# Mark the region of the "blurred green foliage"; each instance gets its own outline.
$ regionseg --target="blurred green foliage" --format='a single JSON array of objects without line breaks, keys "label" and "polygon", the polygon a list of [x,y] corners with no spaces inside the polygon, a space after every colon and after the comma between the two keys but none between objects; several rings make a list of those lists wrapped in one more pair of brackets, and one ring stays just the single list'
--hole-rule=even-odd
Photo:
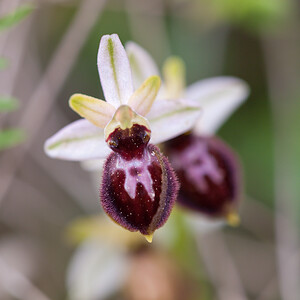
[{"label": "blurred green foliage", "polygon": [[[0,18],[0,31],[7,29],[17,24],[30,14],[33,10],[34,6],[29,4],[25,4],[20,6],[13,12]],[[23,142],[24,138],[24,132],[20,129],[5,129],[0,131],[0,151],[9,148],[13,147]],[[0,96],[0,112],[8,112],[16,110],[19,106],[19,102],[15,98],[4,96]],[[5,69],[8,65],[8,61],[4,58],[0,58],[0,70]]]},{"label": "blurred green foliage", "polygon": [[26,4],[19,7],[13,12],[7,15],[0,18],[0,31],[7,29],[17,24],[30,14],[33,11],[34,7],[35,6],[28,4]]},{"label": "blurred green foliage", "polygon": [[0,70],[1,70],[5,69],[8,65],[8,60],[4,58],[1,58],[0,56]]},{"label": "blurred green foliage", "polygon": [[24,133],[22,130],[18,129],[8,129],[0,131],[0,150],[2,150],[13,147],[17,145],[23,141],[25,137],[24,138]]},{"label": "blurred green foliage", "polygon": [[217,0],[210,1],[211,2],[218,16],[223,19],[233,23],[239,25],[243,26],[251,30],[264,30],[270,29],[275,26],[282,25],[281,22],[287,17],[287,13],[289,10],[290,1],[286,0]]},{"label": "blurred green foliage", "polygon": [[7,112],[12,111],[18,108],[19,107],[19,103],[18,102],[15,98],[7,97],[0,97],[0,112]]},{"label": "blurred green foliage", "polygon": [[254,34],[272,34],[285,29],[291,21],[291,14],[295,11],[294,2],[291,0],[212,0],[193,0],[192,2],[185,1],[188,5],[189,8],[187,13],[188,21],[192,20],[197,21],[198,25],[204,28],[215,28],[220,25],[224,26],[233,26],[237,28],[245,30]]}]

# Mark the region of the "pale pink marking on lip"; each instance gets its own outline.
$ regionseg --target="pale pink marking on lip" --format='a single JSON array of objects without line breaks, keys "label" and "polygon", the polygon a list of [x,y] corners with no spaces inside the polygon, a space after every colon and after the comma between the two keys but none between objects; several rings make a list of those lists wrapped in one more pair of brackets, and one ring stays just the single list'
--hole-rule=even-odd
[{"label": "pale pink marking on lip", "polygon": [[[125,160],[121,158],[123,157],[118,157],[116,165],[116,169],[119,169],[125,171],[125,185],[124,187],[131,199],[134,199],[136,195],[136,190],[138,182],[142,184],[146,190],[152,201],[154,201],[155,193],[153,187],[153,183],[150,172],[147,167],[151,165],[152,161],[149,151],[144,151],[144,154],[141,159],[135,158],[131,160]],[[132,175],[130,171],[133,168],[139,171],[136,175]]]},{"label": "pale pink marking on lip", "polygon": [[[203,143],[202,141],[197,141],[197,142],[186,147],[183,151],[176,155],[172,159],[172,163],[174,167],[178,169],[183,167],[183,161],[184,163],[184,169],[187,169],[186,175],[191,182],[197,187],[198,187],[201,192],[205,191],[206,193],[208,187],[206,180],[206,176],[210,178],[215,184],[220,184],[224,178],[224,174],[223,170],[219,168],[215,159],[208,151],[208,145]],[[199,163],[195,162],[199,161]]]}]

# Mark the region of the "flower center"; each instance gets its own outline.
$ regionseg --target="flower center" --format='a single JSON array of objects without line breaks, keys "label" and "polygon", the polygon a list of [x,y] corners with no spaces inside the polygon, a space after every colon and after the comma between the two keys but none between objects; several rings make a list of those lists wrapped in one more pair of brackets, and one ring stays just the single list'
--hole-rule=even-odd
[{"label": "flower center", "polygon": [[150,139],[150,131],[146,127],[142,125],[134,124],[130,128],[122,129],[119,127],[112,132],[107,139],[107,142],[110,148],[115,152],[121,155],[125,159],[129,160],[135,158],[139,158],[143,155],[144,150]]}]

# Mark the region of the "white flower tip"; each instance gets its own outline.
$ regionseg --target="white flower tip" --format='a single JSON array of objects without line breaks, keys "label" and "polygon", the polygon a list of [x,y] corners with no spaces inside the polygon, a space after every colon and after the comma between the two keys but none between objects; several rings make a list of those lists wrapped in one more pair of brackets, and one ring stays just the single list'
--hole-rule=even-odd
[{"label": "white flower tip", "polygon": [[60,159],[76,161],[80,161],[90,159],[103,158],[107,156],[110,152],[110,150],[106,144],[104,138],[104,133],[103,129],[95,126],[88,121],[83,119],[80,119],[68,125],[60,130],[52,136],[45,141],[44,146],[44,150],[46,154],[50,157]]},{"label": "white flower tip", "polygon": [[[118,34],[117,34],[113,33],[115,34],[110,34],[104,35],[101,37],[100,42],[99,49],[104,47],[108,47],[109,51],[113,51],[113,44],[115,43],[117,44],[121,44],[120,38],[119,38]],[[99,56],[99,53],[98,54]],[[99,61],[98,62],[99,64]]]},{"label": "white flower tip", "polygon": [[143,48],[141,47],[136,43],[132,41],[128,41],[127,43],[126,41],[125,48],[127,52],[127,53],[131,51],[133,49],[137,48],[141,50],[143,50]]},{"label": "white flower tip", "polygon": [[233,96],[235,92],[237,96],[238,95],[239,95],[241,100],[242,101],[246,100],[250,93],[250,88],[248,84],[242,79],[234,77],[228,76],[220,77],[215,79],[219,79],[220,85],[221,88],[223,84],[224,90],[230,92]]},{"label": "white flower tip", "polygon": [[249,88],[246,82],[238,78],[227,76],[222,76],[213,78],[202,80],[193,84],[187,88],[185,94],[186,98],[190,99],[202,105],[204,113],[202,119],[195,125],[194,131],[200,134],[207,134],[209,135],[214,134],[225,121],[247,98],[249,94]]},{"label": "white flower tip", "polygon": [[[47,139],[44,144],[44,151],[45,153],[48,157],[56,159],[69,160],[67,157],[61,156],[57,148],[63,147],[63,143],[60,141],[56,140],[55,135]],[[72,160],[71,158],[70,160]]]},{"label": "white flower tip", "polygon": [[147,51],[137,44],[131,41],[127,42],[125,47],[129,60],[131,67],[134,84],[134,88],[139,88],[142,83],[150,76],[155,75],[159,75],[159,70],[151,56]]},{"label": "white flower tip", "polygon": [[120,41],[118,34],[114,33],[112,34],[107,34],[102,36],[100,40],[100,45],[105,43],[110,39],[114,41]]},{"label": "white flower tip", "polygon": [[51,150],[52,146],[51,148],[52,143],[51,142],[51,138],[50,138],[46,140],[44,144],[44,152],[48,155],[46,156],[53,157]]},{"label": "white flower tip", "polygon": [[97,61],[98,69],[103,91],[105,96],[106,101],[115,106],[116,108],[122,104],[126,104],[129,98],[133,92],[133,86],[129,61],[125,50],[117,34],[112,34],[110,35],[105,35],[101,38],[98,52]]},{"label": "white flower tip", "polygon": [[57,153],[57,148],[61,146],[61,142],[62,141],[56,140],[55,135],[47,139],[44,144],[44,151],[47,156],[51,158],[60,159],[68,159],[64,157],[60,157],[59,153]]}]

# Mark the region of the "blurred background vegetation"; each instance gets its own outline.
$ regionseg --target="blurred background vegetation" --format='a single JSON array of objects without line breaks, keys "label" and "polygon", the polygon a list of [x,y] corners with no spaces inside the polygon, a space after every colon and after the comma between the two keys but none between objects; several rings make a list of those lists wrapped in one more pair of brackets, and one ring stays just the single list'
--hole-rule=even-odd
[{"label": "blurred background vegetation", "polygon": [[[250,98],[217,133],[238,152],[244,167],[245,194],[240,210],[242,222],[239,228],[227,228],[207,234],[203,238],[193,237],[181,222],[180,215],[175,213],[171,221],[177,229],[177,238],[171,247],[160,251],[159,242],[152,245],[154,253],[141,257],[132,251],[130,259],[136,258],[134,267],[141,261],[143,265],[159,265],[157,273],[172,266],[172,273],[178,273],[181,285],[164,273],[173,292],[169,298],[146,295],[136,297],[129,283],[108,299],[226,299],[297,300],[300,294],[300,245],[299,241],[300,209],[300,159],[300,104],[299,100],[300,60],[300,9],[298,0],[75,0],[41,0],[37,1],[1,0],[0,5],[0,223],[0,299],[67,299],[66,270],[74,249],[65,239],[65,229],[75,218],[102,213],[92,175],[83,169],[79,163],[52,160],[43,153],[43,142],[59,129],[79,117],[68,108],[67,101],[71,94],[79,92],[103,99],[96,66],[96,58],[100,37],[104,34],[117,33],[123,43],[133,40],[149,51],[160,66],[170,54],[180,55],[186,63],[188,84],[207,77],[230,75],[244,79],[251,88]],[[179,285],[182,293],[174,293]]]}]

